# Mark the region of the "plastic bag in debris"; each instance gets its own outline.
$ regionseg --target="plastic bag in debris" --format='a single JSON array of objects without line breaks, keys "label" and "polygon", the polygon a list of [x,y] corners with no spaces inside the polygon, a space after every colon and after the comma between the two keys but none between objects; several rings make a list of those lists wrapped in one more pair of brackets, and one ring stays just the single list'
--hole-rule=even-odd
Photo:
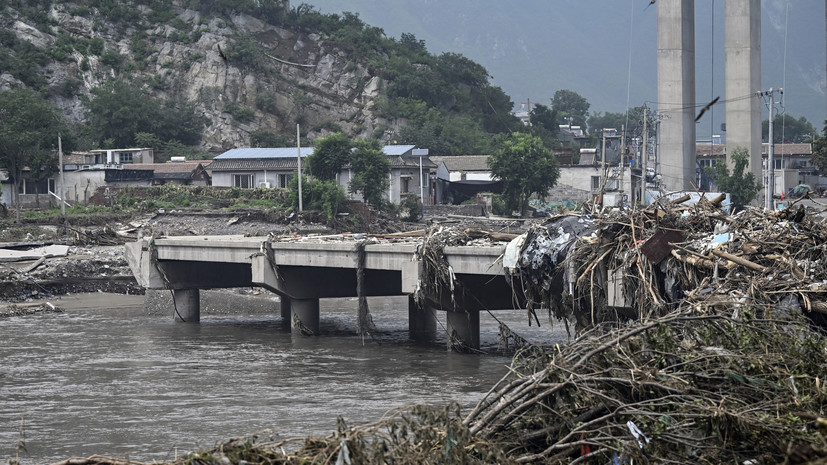
[{"label": "plastic bag in debris", "polygon": [[528,233],[523,233],[509,242],[506,247],[503,257],[503,266],[506,271],[510,273],[516,268],[518,261],[520,251]]},{"label": "plastic bag in debris", "polygon": [[511,241],[508,245],[503,260],[503,265],[509,273],[513,274],[518,270],[529,277],[536,284],[548,289],[550,275],[565,259],[579,237],[590,234],[595,230],[592,216],[582,216],[568,215],[550,220],[541,227],[536,227]]}]

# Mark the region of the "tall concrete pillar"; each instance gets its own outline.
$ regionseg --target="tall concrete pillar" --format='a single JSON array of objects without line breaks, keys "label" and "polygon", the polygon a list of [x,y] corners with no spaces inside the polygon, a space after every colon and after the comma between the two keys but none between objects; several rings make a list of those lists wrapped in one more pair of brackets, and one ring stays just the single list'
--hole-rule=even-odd
[{"label": "tall concrete pillar", "polygon": [[290,299],[291,319],[291,334],[296,335],[304,335],[306,336],[319,334],[320,325],[319,322],[320,318],[319,299]]},{"label": "tall concrete pillar", "polygon": [[694,0],[659,0],[657,4],[658,12],[657,44],[658,94],[658,111],[663,118],[660,124],[660,165],[663,185],[667,191],[675,191],[691,189],[695,179],[695,77]]},{"label": "tall concrete pillar", "polygon": [[419,341],[431,341],[435,339],[437,322],[435,309],[428,307],[420,308],[416,303],[412,295],[408,295],[408,302],[409,330],[409,336],[412,340]]},{"label": "tall concrete pillar", "polygon": [[762,173],[761,115],[762,101],[755,93],[761,90],[761,0],[727,0],[725,4],[725,49],[726,130],[727,162],[731,170],[734,165],[730,157],[734,149],[740,147],[749,150],[750,158],[749,168],[757,180],[763,180]]},{"label": "tall concrete pillar", "polygon": [[449,350],[452,346],[452,342],[457,342],[471,349],[479,349],[480,345],[480,328],[479,311],[473,310],[463,312],[447,311],[447,318],[448,344]]},{"label": "tall concrete pillar", "polygon": [[189,323],[196,323],[200,322],[200,291],[197,289],[172,289],[174,308],[174,320]]}]

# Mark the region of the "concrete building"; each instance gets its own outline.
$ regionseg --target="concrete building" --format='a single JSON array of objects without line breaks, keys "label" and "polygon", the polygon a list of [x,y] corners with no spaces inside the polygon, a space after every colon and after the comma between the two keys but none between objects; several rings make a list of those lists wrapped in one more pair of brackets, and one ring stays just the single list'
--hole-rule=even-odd
[{"label": "concrete building", "polygon": [[[827,188],[827,178],[819,176],[817,168],[812,164],[812,143],[786,143],[784,144],[774,144],[774,182],[773,197],[780,197],[782,192],[786,193],[797,185],[802,184],[807,184],[817,191],[822,191]],[[697,184],[701,191],[718,190],[710,176],[706,175],[706,169],[726,162],[728,153],[732,150],[730,144],[703,144],[699,143],[696,147],[697,161],[697,169],[696,176]],[[768,155],[769,143],[761,143],[761,154],[762,160],[758,165],[766,166]],[[755,179],[763,181],[760,176]]]},{"label": "concrete building", "polygon": [[487,163],[489,155],[466,155],[464,156],[436,156],[430,158],[436,165],[435,186],[436,204],[458,204],[475,197],[479,193],[502,193],[502,182],[494,179]]}]

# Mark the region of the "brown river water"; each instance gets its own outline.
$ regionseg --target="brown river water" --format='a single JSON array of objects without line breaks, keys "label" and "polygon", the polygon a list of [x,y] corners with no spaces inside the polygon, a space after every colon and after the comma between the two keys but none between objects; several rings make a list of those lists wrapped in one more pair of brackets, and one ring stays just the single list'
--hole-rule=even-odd
[{"label": "brown river water", "polygon": [[23,419],[23,464],[50,463],[70,457],[98,454],[144,461],[173,459],[178,454],[214,446],[227,439],[266,430],[281,438],[327,434],[335,430],[336,418],[341,415],[349,425],[375,421],[391,409],[421,402],[441,407],[454,400],[467,412],[506,372],[511,357],[499,346],[495,316],[528,340],[548,346],[568,341],[562,322],[529,327],[524,311],[501,311],[481,314],[481,354],[461,354],[446,351],[442,316],[435,342],[415,343],[408,340],[406,299],[402,298],[370,298],[369,307],[377,328],[376,339],[363,342],[356,334],[356,299],[328,299],[321,302],[321,336],[295,338],[280,317],[274,297],[249,298],[226,293],[203,296],[201,324],[174,323],[165,295],[137,296],[86,294],[67,296],[51,301],[66,311],[0,319],[0,457],[15,458]]}]

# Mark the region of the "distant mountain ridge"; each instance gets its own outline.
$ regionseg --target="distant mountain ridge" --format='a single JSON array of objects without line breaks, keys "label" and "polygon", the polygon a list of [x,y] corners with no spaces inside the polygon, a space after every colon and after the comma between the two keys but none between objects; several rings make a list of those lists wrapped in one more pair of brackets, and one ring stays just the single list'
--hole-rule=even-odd
[{"label": "distant mountain ridge", "polygon": [[[556,89],[570,89],[587,98],[593,112],[623,112],[627,105],[657,107],[656,24],[657,6],[643,0],[612,1],[608,0],[523,0],[519,2],[497,2],[490,0],[453,0],[446,2],[431,0],[350,0],[345,3],[333,0],[309,0],[323,12],[334,13],[344,11],[357,12],[366,23],[383,28],[389,36],[398,37],[404,31],[424,40],[432,54],[447,51],[463,54],[485,66],[492,76],[492,82],[505,90],[516,104],[528,100],[548,105]],[[785,86],[786,112],[794,117],[804,116],[820,130],[827,115],[827,80],[825,76],[825,3],[813,0],[763,0],[762,5],[762,78],[764,88]],[[724,99],[724,0],[696,2],[696,98],[701,105],[719,95]],[[723,105],[719,105],[698,124],[698,139],[708,138],[711,132],[720,133],[720,125],[725,121]]]}]

